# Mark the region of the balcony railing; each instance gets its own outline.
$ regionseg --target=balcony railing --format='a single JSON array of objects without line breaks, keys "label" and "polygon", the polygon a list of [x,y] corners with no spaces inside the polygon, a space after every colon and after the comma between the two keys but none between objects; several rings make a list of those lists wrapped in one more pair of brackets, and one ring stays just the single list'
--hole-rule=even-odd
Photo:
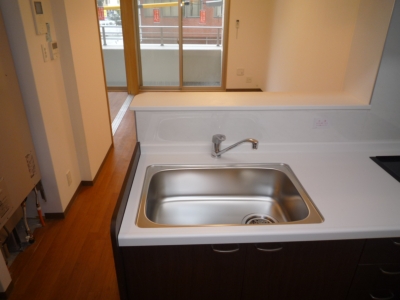
[{"label": "balcony railing", "polygon": [[[183,44],[193,44],[212,45],[221,46],[222,26],[183,26]],[[139,27],[140,44],[159,44],[163,46],[166,44],[177,44],[179,39],[178,26],[148,26],[144,25]],[[107,46],[113,40],[116,44],[123,39],[122,30],[122,26],[118,25],[100,25],[100,30],[103,46]]]},{"label": "balcony railing", "polygon": [[120,25],[100,25],[100,33],[103,46],[107,46],[111,41],[113,41],[117,44],[120,40],[122,43],[123,39],[122,26]]}]

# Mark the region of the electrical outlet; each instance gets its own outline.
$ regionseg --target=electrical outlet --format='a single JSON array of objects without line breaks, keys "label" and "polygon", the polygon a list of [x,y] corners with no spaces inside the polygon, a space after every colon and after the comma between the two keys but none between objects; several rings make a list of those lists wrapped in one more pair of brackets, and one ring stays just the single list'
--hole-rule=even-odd
[{"label": "electrical outlet", "polygon": [[237,69],[237,76],[244,76],[244,69]]},{"label": "electrical outlet", "polygon": [[70,170],[68,170],[66,174],[68,185],[69,187],[72,183],[72,176]]},{"label": "electrical outlet", "polygon": [[49,52],[48,54],[47,46],[43,44],[41,46],[44,63],[45,61],[46,63],[49,59]]},{"label": "electrical outlet", "polygon": [[252,77],[246,77],[246,83],[252,83]]},{"label": "electrical outlet", "polygon": [[329,127],[329,123],[327,119],[325,118],[314,118],[313,124],[313,128],[316,129],[325,128]]}]

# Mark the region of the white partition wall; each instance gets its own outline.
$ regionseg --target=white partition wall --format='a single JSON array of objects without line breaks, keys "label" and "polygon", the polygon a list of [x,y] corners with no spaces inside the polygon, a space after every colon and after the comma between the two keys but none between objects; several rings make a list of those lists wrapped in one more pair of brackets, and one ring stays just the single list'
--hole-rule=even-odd
[{"label": "white partition wall", "polygon": [[13,1],[0,0],[0,6],[3,12],[5,23],[23,99],[42,175],[42,179],[48,201],[42,204],[43,212],[48,213],[64,213],[82,181],[93,181],[112,143],[112,138],[104,76],[101,57],[101,47],[99,38],[96,6],[93,1],[66,1],[42,0],[45,21],[49,27],[52,40],[57,41],[59,48],[59,58],[44,60],[43,49],[49,51],[48,38],[44,34],[38,35],[35,30],[31,2],[23,0]]},{"label": "white partition wall", "polygon": [[[366,105],[370,103],[373,89],[394,4],[394,0],[358,0],[354,1],[338,0],[304,0],[300,1],[274,0],[263,1],[257,0],[250,2],[232,0],[230,22],[227,88],[260,88],[263,92],[318,93],[328,96],[340,93],[345,97],[349,95],[357,98],[360,105]],[[244,76],[237,76],[236,69],[244,69]],[[240,27],[236,28],[236,20],[240,20]]]}]

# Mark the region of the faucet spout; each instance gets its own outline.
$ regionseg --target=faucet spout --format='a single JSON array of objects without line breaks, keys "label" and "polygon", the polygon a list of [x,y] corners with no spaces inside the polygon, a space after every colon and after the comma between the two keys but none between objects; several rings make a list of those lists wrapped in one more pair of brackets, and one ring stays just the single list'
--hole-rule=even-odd
[{"label": "faucet spout", "polygon": [[212,143],[213,143],[212,147],[212,151],[211,155],[216,158],[220,158],[222,154],[223,154],[232,149],[243,143],[247,142],[252,143],[252,149],[256,150],[257,148],[258,150],[258,140],[252,138],[248,138],[240,141],[222,150],[220,150],[220,146],[222,142],[226,140],[226,136],[221,134],[217,134],[212,137]]}]

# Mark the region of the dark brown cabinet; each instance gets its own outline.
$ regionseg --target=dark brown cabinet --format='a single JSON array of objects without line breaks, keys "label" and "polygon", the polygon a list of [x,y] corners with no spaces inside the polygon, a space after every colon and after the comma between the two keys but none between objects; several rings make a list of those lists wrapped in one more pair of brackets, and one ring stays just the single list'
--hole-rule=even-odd
[{"label": "dark brown cabinet", "polygon": [[393,300],[400,299],[400,239],[389,239],[377,239],[367,240],[353,281],[349,295],[349,299],[360,299]]},{"label": "dark brown cabinet", "polygon": [[121,247],[125,268],[127,299],[172,299],[176,300],[199,299],[241,299],[241,290],[244,274],[246,251],[242,245],[234,244],[230,245],[217,245],[213,248],[209,245],[158,246],[134,247]]},{"label": "dark brown cabinet", "polygon": [[373,239],[367,240],[363,253],[360,260],[360,264],[385,264],[400,263],[400,238],[387,238],[385,239]]},{"label": "dark brown cabinet", "polygon": [[126,292],[127,299],[230,299],[308,299],[345,299],[358,263],[365,240],[349,240],[347,241],[326,241],[254,244],[158,246],[132,247],[120,247],[124,267]]},{"label": "dark brown cabinet", "polygon": [[121,299],[157,300],[162,299],[206,300],[210,299],[227,300],[246,299],[313,300],[345,299],[358,300],[389,300],[400,299],[400,239],[343,240],[250,244],[153,246],[119,247],[118,238],[119,232],[140,156],[139,142],[135,149],[124,184],[113,215],[111,226],[111,237],[120,294]]},{"label": "dark brown cabinet", "polygon": [[267,244],[247,244],[247,259],[245,277],[243,287],[242,299],[303,299],[313,300],[346,299],[347,294],[364,244],[364,240],[345,240],[339,241],[299,242],[282,243],[282,248],[278,251],[267,251],[271,247]]}]

